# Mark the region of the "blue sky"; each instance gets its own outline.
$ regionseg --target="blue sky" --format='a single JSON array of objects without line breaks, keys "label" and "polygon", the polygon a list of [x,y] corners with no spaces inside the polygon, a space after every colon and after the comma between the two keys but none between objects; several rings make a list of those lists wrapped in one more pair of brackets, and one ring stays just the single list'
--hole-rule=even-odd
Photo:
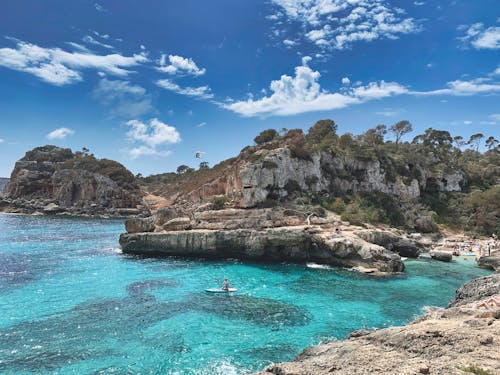
[{"label": "blue sky", "polygon": [[500,138],[500,8],[498,0],[467,1],[293,0],[237,1],[233,0],[133,1],[2,0],[0,6],[0,176],[8,176],[16,160],[33,147],[50,144],[77,149],[88,147],[97,157],[119,160],[135,173],[149,174],[173,171],[180,163],[197,167],[196,151],[203,151],[203,159],[212,165],[236,154],[262,130],[269,128],[308,128],[318,119],[331,118],[339,125],[339,133],[348,132],[358,134],[380,123],[391,125],[403,118],[411,121],[415,130],[408,139],[429,127],[448,130],[454,135],[468,136],[480,132]]}]

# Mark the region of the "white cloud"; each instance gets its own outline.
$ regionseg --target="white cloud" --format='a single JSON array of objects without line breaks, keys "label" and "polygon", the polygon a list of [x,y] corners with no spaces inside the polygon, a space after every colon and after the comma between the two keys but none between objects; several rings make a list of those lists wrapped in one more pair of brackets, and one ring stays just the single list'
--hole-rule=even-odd
[{"label": "white cloud", "polygon": [[472,121],[468,120],[464,120],[463,122],[465,125],[469,125],[473,123]]},{"label": "white cloud", "polygon": [[262,115],[279,115],[283,116],[315,111],[340,109],[355,104],[370,100],[377,99],[407,92],[406,88],[396,83],[382,81],[378,83],[373,82],[367,85],[347,90],[343,93],[332,93],[321,89],[319,82],[320,73],[311,69],[307,64],[311,59],[305,56],[302,61],[302,65],[295,68],[295,76],[282,75],[279,80],[272,81],[270,85],[271,95],[255,100],[251,97],[246,100],[223,104],[222,107],[247,117]]},{"label": "white cloud", "polygon": [[16,44],[16,48],[0,48],[0,65],[15,70],[30,73],[48,83],[59,86],[74,83],[82,80],[81,69],[96,69],[114,75],[125,76],[131,73],[127,68],[139,65],[148,61],[146,54],[142,53],[127,57],[116,53],[107,55],[99,55],[88,52],[68,52],[59,48],[45,48],[29,43],[18,40],[15,40]]},{"label": "white cloud", "polygon": [[181,138],[179,133],[175,127],[166,124],[155,118],[153,118],[147,123],[137,120],[130,120],[125,124],[132,128],[127,133],[127,137],[130,141],[144,143],[131,149],[129,152],[130,156],[135,159],[140,156],[146,155],[163,156],[170,154],[170,151],[166,150],[158,150],[159,146],[167,144],[175,144],[180,142]]},{"label": "white cloud", "polygon": [[203,123],[200,123],[196,126],[199,127],[203,127],[208,124],[205,122],[201,122]]},{"label": "white cloud", "polygon": [[102,13],[103,13],[107,12],[107,9],[106,9],[101,5],[99,3],[95,3],[94,5],[94,9],[95,8],[97,12]]},{"label": "white cloud", "polygon": [[142,156],[164,156],[162,157],[168,156],[171,154],[171,150],[167,150],[159,151],[155,148],[142,145],[143,146],[133,147],[133,148],[129,150],[129,154],[132,159],[136,159]]},{"label": "white cloud", "polygon": [[[311,57],[304,57],[301,66],[295,67],[295,76],[282,75],[280,79],[271,82],[270,87],[271,95],[264,96],[258,99],[254,99],[253,95],[249,94],[247,99],[239,101],[229,100],[220,105],[224,108],[247,117],[276,115],[283,116],[315,111],[342,109],[351,105],[398,95],[429,96],[469,96],[481,94],[493,94],[500,91],[500,83],[495,81],[490,77],[473,79],[469,81],[459,80],[448,82],[446,88],[428,91],[414,91],[397,82],[387,82],[383,80],[366,84],[356,82],[355,87],[344,87],[338,92],[330,92],[321,88],[319,83],[320,73],[311,69],[308,65]],[[381,111],[379,115],[393,115],[393,111]]]},{"label": "white cloud", "polygon": [[53,140],[60,139],[60,140],[64,139],[68,136],[70,136],[74,134],[74,130],[65,127],[61,127],[61,128],[56,129],[49,133],[48,133],[46,137],[51,140]]},{"label": "white cloud", "polygon": [[431,63],[429,63],[425,66],[430,69],[431,68],[433,67],[433,64]]},{"label": "white cloud", "polygon": [[425,5],[425,2],[418,1],[414,1],[414,5],[417,6],[421,6]]},{"label": "white cloud", "polygon": [[153,107],[151,102],[151,98],[143,87],[136,85],[132,85],[129,81],[113,80],[109,80],[106,78],[102,78],[93,92],[94,98],[100,101],[105,106],[112,108],[111,113],[112,115],[122,117],[138,117],[143,115],[152,111]]},{"label": "white cloud", "polygon": [[283,39],[283,43],[286,47],[290,48],[296,45],[297,43],[298,42],[289,39],[285,39],[284,41]]},{"label": "white cloud", "polygon": [[343,77],[341,81],[343,85],[349,85],[350,83],[350,79],[347,77]]},{"label": "white cloud", "polygon": [[[360,41],[371,41],[379,39],[397,39],[399,35],[419,32],[422,27],[412,18],[401,17],[405,12],[402,8],[392,7],[386,0],[271,0],[278,10],[274,12],[273,18],[279,21],[273,32],[274,37],[280,37],[287,31],[279,29],[285,25],[291,26],[291,29],[301,29],[298,36],[314,44],[322,50],[339,49],[349,48],[354,43]],[[293,26],[294,22],[302,27],[297,28]]]},{"label": "white cloud", "polygon": [[158,86],[167,90],[183,95],[195,97],[202,99],[210,99],[214,96],[211,92],[210,88],[208,86],[192,87],[182,87],[175,83],[167,79],[157,80],[156,83]]},{"label": "white cloud", "polygon": [[498,114],[492,114],[488,117],[496,121],[500,121],[500,113]]},{"label": "white cloud", "polygon": [[385,108],[384,110],[375,112],[376,115],[387,117],[394,117],[402,113],[403,111],[395,109],[389,108]]},{"label": "white cloud", "polygon": [[190,58],[185,58],[180,56],[174,55],[169,55],[168,58],[169,62],[168,66],[166,61],[167,57],[165,54],[162,54],[159,64],[158,70],[172,75],[188,75],[199,76],[205,74],[206,70],[205,68],[200,69],[194,61]]},{"label": "white cloud", "polygon": [[108,49],[114,49],[114,47],[112,45],[101,42],[97,40],[93,37],[89,35],[87,35],[83,37],[82,40],[86,43],[99,46]]},{"label": "white cloud", "polygon": [[4,139],[0,138],[0,143],[4,143],[6,141]]},{"label": "white cloud", "polygon": [[479,94],[489,94],[497,92],[500,92],[500,82],[493,81],[491,77],[486,78],[478,78],[467,81],[462,80],[458,80],[452,81],[447,83],[447,88],[428,91],[420,92],[412,92],[412,94],[419,95],[440,95],[463,96],[471,96]]},{"label": "white cloud", "polygon": [[485,29],[483,23],[476,23],[469,26],[461,25],[458,30],[465,30],[465,36],[459,37],[459,41],[460,39],[466,47],[470,45],[476,49],[500,49],[500,27],[489,27]]}]

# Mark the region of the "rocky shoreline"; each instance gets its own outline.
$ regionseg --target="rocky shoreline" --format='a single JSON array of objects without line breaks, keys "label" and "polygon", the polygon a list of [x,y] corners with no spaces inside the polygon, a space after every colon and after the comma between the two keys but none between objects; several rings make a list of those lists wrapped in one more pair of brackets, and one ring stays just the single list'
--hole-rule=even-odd
[{"label": "rocky shoreline", "polygon": [[92,203],[86,206],[80,207],[76,207],[72,206],[68,207],[59,205],[52,200],[48,199],[27,200],[18,198],[14,199],[10,198],[0,198],[0,213],[11,214],[18,214],[38,216],[49,215],[83,217],[108,218],[120,218],[125,219],[135,217],[144,217],[150,214],[148,210],[133,208],[124,208],[116,207],[112,208],[102,207]]},{"label": "rocky shoreline", "polygon": [[291,362],[270,365],[264,370],[253,375],[304,375],[343,374],[347,375],[384,374],[397,374],[406,375],[415,374],[458,375],[470,373],[481,374],[500,374],[500,353],[498,349],[500,342],[500,272],[488,276],[470,281],[457,290],[456,297],[446,309],[433,309],[408,325],[371,331],[355,331],[345,340],[322,344],[307,348]]},{"label": "rocky shoreline", "polygon": [[338,215],[325,212],[310,214],[290,208],[208,210],[199,212],[181,213],[171,208],[160,210],[151,217],[139,219],[131,219],[126,222],[127,233],[120,235],[120,244],[124,253],[137,254],[149,256],[179,256],[213,258],[236,258],[257,261],[288,262],[300,263],[313,262],[351,268],[367,273],[376,274],[401,272],[405,269],[401,257],[417,257],[424,246],[416,241],[389,233],[375,230],[367,230],[341,221]]}]

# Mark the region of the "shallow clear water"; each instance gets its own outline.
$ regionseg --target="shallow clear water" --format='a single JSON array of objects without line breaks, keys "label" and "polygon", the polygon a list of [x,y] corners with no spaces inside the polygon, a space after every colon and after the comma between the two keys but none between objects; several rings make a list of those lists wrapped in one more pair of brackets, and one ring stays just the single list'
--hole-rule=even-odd
[{"label": "shallow clear water", "polygon": [[[311,269],[301,265],[282,264],[278,265],[251,264],[234,261],[202,261],[178,259],[147,259],[124,255],[118,252],[118,234],[123,231],[123,222],[118,220],[93,220],[0,215],[0,374],[35,373],[82,374],[235,374],[259,369],[274,361],[290,360],[305,347],[323,341],[343,338],[352,330],[368,327],[380,327],[404,324],[422,312],[424,305],[445,306],[463,282],[489,273],[474,266],[474,261],[461,259],[450,264],[427,260],[406,260],[407,275],[377,279],[340,269]],[[208,295],[203,289],[216,286],[215,277],[227,277],[238,290],[234,295]]]}]

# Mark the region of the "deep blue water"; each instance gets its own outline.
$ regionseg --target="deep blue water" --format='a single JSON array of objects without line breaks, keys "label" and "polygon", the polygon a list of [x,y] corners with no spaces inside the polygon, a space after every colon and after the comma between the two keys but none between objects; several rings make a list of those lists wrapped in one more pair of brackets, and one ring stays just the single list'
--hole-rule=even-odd
[{"label": "deep blue water", "polygon": [[[405,324],[421,312],[424,305],[445,306],[463,282],[489,273],[476,267],[473,260],[460,260],[449,264],[428,260],[406,260],[406,275],[377,279],[341,269],[311,269],[301,265],[282,264],[278,265],[250,264],[237,261],[207,261],[176,259],[148,259],[123,255],[118,250],[118,234],[123,231],[123,222],[118,220],[96,220],[0,215],[0,374],[38,373],[79,374],[234,374],[261,369],[272,361],[290,360],[305,347],[322,341],[340,339],[354,329]],[[234,295],[207,295],[203,289],[216,286],[215,277],[227,277],[238,290]]]}]

